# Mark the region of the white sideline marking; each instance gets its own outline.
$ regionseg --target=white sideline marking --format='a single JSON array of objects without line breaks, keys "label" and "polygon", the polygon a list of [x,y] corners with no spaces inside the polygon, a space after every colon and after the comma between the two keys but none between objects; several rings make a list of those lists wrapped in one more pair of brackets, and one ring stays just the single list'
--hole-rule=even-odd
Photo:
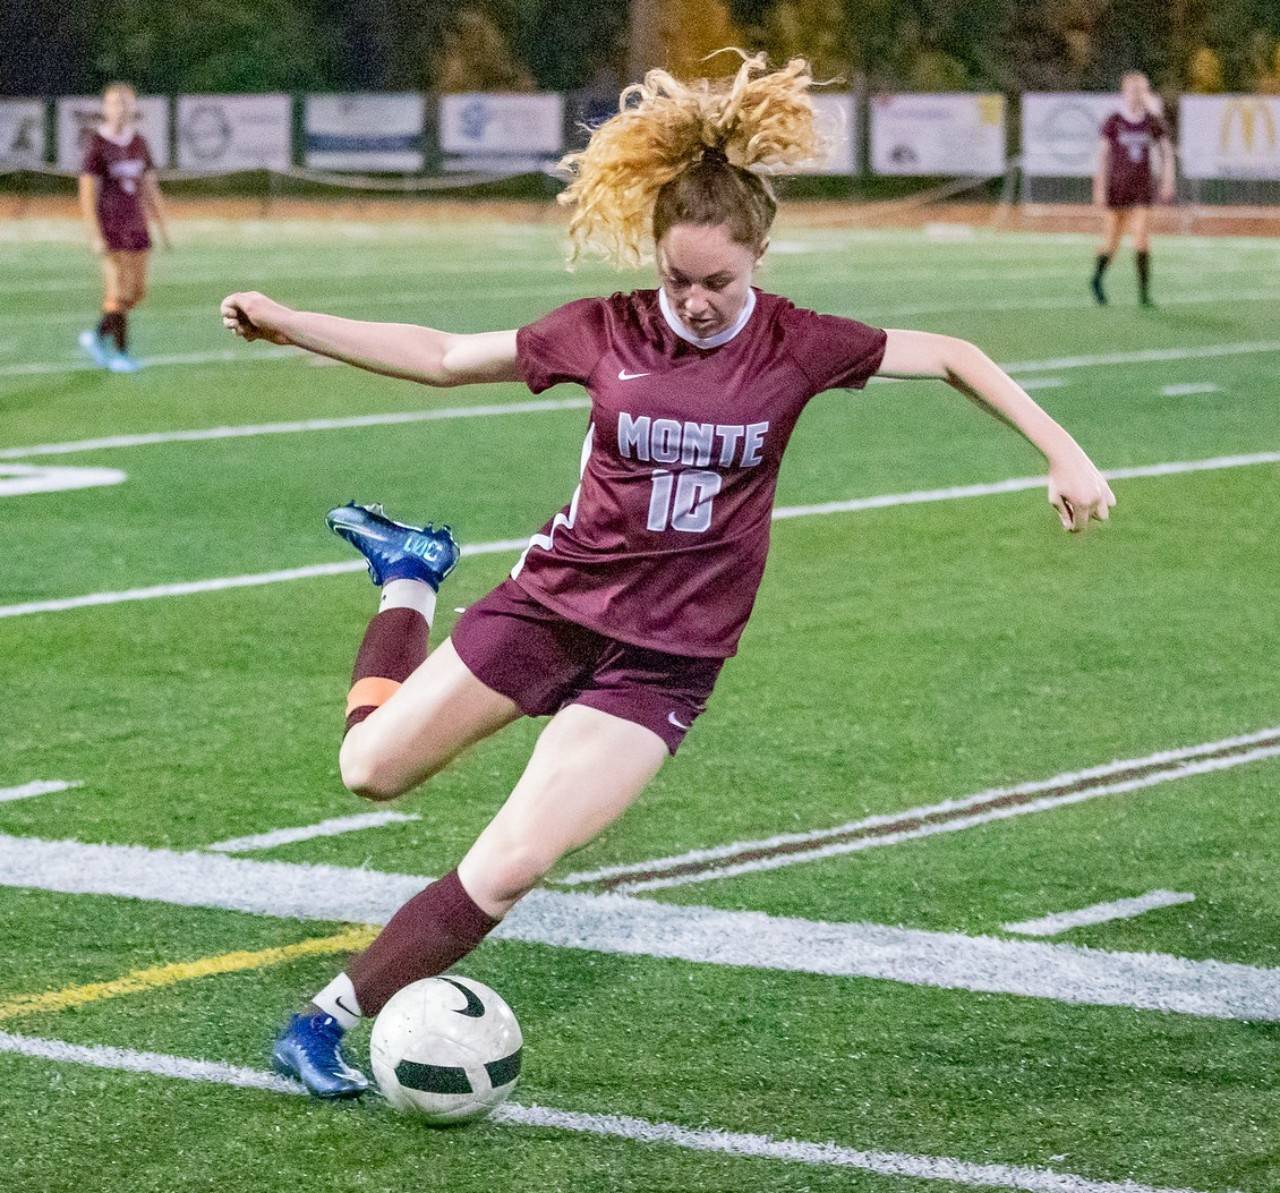
[{"label": "white sideline marking", "polygon": [[[184,596],[240,588],[264,586],[277,583],[365,571],[366,565],[361,561],[355,560],[306,566],[270,572],[160,585],[114,592],[103,592],[74,597],[39,601],[0,607],[1,618],[179,596]],[[469,556],[522,550],[527,544],[527,539],[523,538],[462,546],[462,556]]]},{"label": "white sideline marking", "polygon": [[922,818],[980,805],[1001,797],[1031,794],[1073,783],[1087,783],[1138,768],[1178,764],[1205,755],[1267,739],[1280,733],[1280,725],[1252,733],[1152,753],[1145,756],[1124,759],[1015,785],[989,788],[967,796],[868,817],[827,828],[795,833],[783,833],[764,838],[740,841],[639,862],[617,864],[568,874],[558,879],[558,884],[568,886],[582,885],[631,874],[655,872],[731,856],[746,850],[768,849],[791,844],[818,843],[829,838],[906,819]]},{"label": "white sideline marking", "polygon": [[81,781],[36,780],[21,785],[0,789],[0,802],[16,801],[64,791],[82,786]]},{"label": "white sideline marking", "polygon": [[325,418],[107,436],[91,439],[0,449],[0,459],[16,459],[183,442],[196,442],[357,428],[391,426],[460,419],[530,414],[590,408],[589,398],[577,398],[449,407],[332,418]]},{"label": "white sideline marking", "polygon": [[781,868],[949,833],[1085,802],[1101,797],[1127,793],[1198,775],[1212,773],[1280,756],[1280,746],[1269,746],[1238,755],[1187,762],[1144,777],[1091,787],[1075,793],[1047,797],[1022,804],[992,809],[969,816],[884,835],[820,846],[807,850],[732,864],[706,871],[622,884],[615,888],[620,893],[632,893],[688,885]]},{"label": "white sideline marking", "polygon": [[[831,1142],[813,1142],[748,1133],[699,1128],[629,1116],[589,1113],[508,1102],[492,1113],[491,1120],[508,1126],[567,1131],[737,1157],[855,1169],[878,1174],[948,1182],[978,1188],[1016,1189],[1031,1193],[1195,1193],[1128,1182],[1114,1183],[1040,1167],[976,1163],[948,1157],[854,1149]],[[82,1045],[0,1031],[0,1051],[32,1058],[298,1096],[306,1092],[299,1083],[266,1071],[222,1063],[99,1045]]]},{"label": "white sideline marking", "polygon": [[[243,347],[230,349],[159,355],[142,358],[141,363],[146,367],[218,364],[259,363],[297,358],[302,353],[299,349],[274,346],[256,346],[252,348]],[[100,366],[87,359],[72,359],[63,361],[27,362],[0,366],[0,377],[7,377],[70,373],[85,371],[103,371]]]},{"label": "white sideline marking", "polygon": [[1200,382],[1168,385],[1161,388],[1160,394],[1167,397],[1190,396],[1222,392],[1222,387],[1212,382]]},{"label": "white sideline marking", "polygon": [[[0,459],[14,459],[181,442],[194,442],[293,433],[395,425],[466,418],[585,409],[590,407],[589,398],[572,398],[405,411],[337,418],[299,420],[119,435],[0,449]],[[1263,341],[1176,349],[1151,349],[1134,352],[1007,363],[1001,366],[1010,373],[1035,373],[1049,370],[1117,366],[1213,356],[1244,355],[1280,351],[1280,341]],[[1059,388],[1069,384],[1065,379],[1031,377],[1020,382],[1025,390]],[[329,358],[312,355],[307,363],[318,366],[342,364]],[[296,349],[276,349],[272,360],[299,356]],[[187,354],[186,363],[207,363],[201,354]],[[232,360],[224,352],[209,359]],[[901,380],[876,377],[873,381]]]},{"label": "white sideline marking", "polygon": [[[366,565],[360,561],[346,561],[257,573],[34,601],[0,607],[0,619],[12,617],[250,587],[362,571]],[[1031,476],[983,484],[904,492],[818,504],[775,508],[772,520],[828,515],[1009,493],[1045,487],[1044,476]],[[1280,463],[1280,451],[1216,457],[1108,470],[1102,474],[1111,479],[1136,479]],[[528,537],[462,546],[463,557],[526,549]]]},{"label": "white sideline marking", "polygon": [[1041,937],[1056,936],[1077,927],[1095,925],[1121,919],[1134,918],[1152,910],[1195,901],[1194,893],[1154,890],[1140,896],[1096,904],[1072,911],[1051,914],[1043,917],[1003,925],[1004,930],[1011,933]]},{"label": "white sideline marking", "polygon": [[[696,963],[894,981],[912,985],[1040,998],[1082,1005],[1122,1007],[1244,1021],[1280,1021],[1280,970],[1216,961],[1189,960],[1164,954],[1112,952],[1063,944],[982,937],[863,923],[831,923],[706,907],[668,904],[614,894],[598,895],[540,889],[527,896],[493,933],[496,938],[611,954],[685,960]],[[383,923],[429,880],[425,877],[353,868],[268,861],[214,854],[0,835],[0,885],[75,894],[107,895],[305,920]]]},{"label": "white sideline marking", "polygon": [[328,819],[309,825],[281,829],[223,840],[206,846],[207,850],[230,854],[258,851],[323,837],[335,836],[389,824],[419,821],[421,816],[390,810],[385,810]]},{"label": "white sideline marking", "polygon": [[127,473],[116,469],[96,467],[41,466],[16,464],[0,464],[0,498],[29,495],[39,493],[59,492],[117,485],[127,480]]}]

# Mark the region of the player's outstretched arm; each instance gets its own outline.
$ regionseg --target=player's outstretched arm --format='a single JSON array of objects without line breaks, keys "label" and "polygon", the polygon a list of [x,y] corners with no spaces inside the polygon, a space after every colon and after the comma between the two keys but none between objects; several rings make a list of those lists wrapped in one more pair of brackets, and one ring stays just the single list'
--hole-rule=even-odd
[{"label": "player's outstretched arm", "polygon": [[1067,531],[1084,531],[1092,517],[1105,522],[1116,501],[1108,483],[1077,442],[1007,374],[972,343],[948,336],[916,331],[889,330],[880,375],[903,378],[936,378],[942,380],[1018,431],[1044,454],[1049,466],[1048,496]]},{"label": "player's outstretched arm", "polygon": [[516,330],[471,334],[454,334],[416,325],[368,322],[309,312],[295,311],[255,291],[230,294],[221,304],[222,325],[246,340],[264,339],[280,345],[293,345],[380,374],[437,386],[454,386],[477,382],[516,381]]},{"label": "player's outstretched arm", "polygon": [[107,248],[99,226],[97,215],[97,206],[101,184],[100,179],[95,175],[83,172],[78,179],[78,198],[83,221],[92,251],[101,257]]}]

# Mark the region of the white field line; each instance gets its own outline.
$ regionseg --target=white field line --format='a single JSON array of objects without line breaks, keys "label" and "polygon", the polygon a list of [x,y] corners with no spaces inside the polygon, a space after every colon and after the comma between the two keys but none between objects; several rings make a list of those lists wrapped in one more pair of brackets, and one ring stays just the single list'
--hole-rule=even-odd
[{"label": "white field line", "polygon": [[950,833],[1091,801],[1098,798],[1143,790],[1165,783],[1280,757],[1280,746],[1271,746],[1228,757],[1190,761],[1143,777],[1090,787],[1080,791],[992,809],[967,816],[877,836],[816,846],[810,849],[756,859],[695,872],[620,884],[612,888],[622,895],[671,888],[783,868]]},{"label": "white field line", "polygon": [[820,842],[827,839],[908,819],[919,819],[972,808],[1003,797],[1027,795],[1068,785],[1103,780],[1113,775],[1143,768],[1178,764],[1202,756],[1268,739],[1280,734],[1280,725],[1248,734],[1155,752],[1141,757],[1122,759],[1015,785],[989,788],[970,795],[884,814],[875,815],[824,829],[774,835],[764,838],[740,841],[639,862],[619,864],[564,875],[557,882],[565,886],[585,885],[606,879],[640,873],[652,873],[733,856],[741,852]]},{"label": "white field line", "polygon": [[259,851],[323,837],[329,837],[392,824],[419,821],[421,816],[390,810],[386,810],[327,819],[310,825],[280,829],[223,840],[206,846],[207,850],[229,854]]},{"label": "white field line", "polygon": [[127,474],[117,469],[98,467],[83,467],[13,464],[0,464],[0,498],[30,495],[40,493],[61,492],[118,485],[127,480]]},{"label": "white field line", "polygon": [[1160,395],[1168,397],[1191,396],[1222,392],[1222,386],[1212,382],[1195,382],[1189,383],[1167,385],[1161,388]]},{"label": "white field line", "polygon": [[[336,418],[310,419],[119,435],[0,449],[0,459],[13,459],[182,442],[191,442],[451,420],[463,418],[545,413],[589,408],[589,399],[582,397],[553,400],[529,401],[394,412]],[[1215,357],[1280,352],[1280,341],[1257,341],[1178,348],[1154,349],[1003,364],[1007,372],[1018,374],[1081,368],[1108,367]],[[265,349],[249,354],[229,352],[190,354],[180,359],[186,363],[204,363],[264,358],[274,360],[300,358],[297,349]],[[1024,388],[1060,388],[1068,383],[1062,378],[1029,378],[1023,382]],[[341,363],[315,355],[309,363],[326,365]],[[0,367],[0,376],[6,375],[4,367]],[[31,366],[42,372],[45,366]],[[85,368],[96,367],[84,361]],[[176,361],[180,358],[155,358]]]},{"label": "white field line", "polygon": [[[303,298],[306,308],[356,312],[372,308],[416,305],[436,309],[444,298],[455,303],[463,293],[468,302],[504,302],[511,299],[548,296],[566,299],[585,295],[591,288],[589,281],[550,280],[556,276],[544,267],[528,269],[524,272],[548,274],[547,278],[520,285],[494,286],[485,284],[473,290],[452,280],[426,289],[407,289],[388,293],[381,286],[376,293],[337,293]],[[1027,309],[1052,310],[1093,310],[1092,300],[1077,294],[1013,296],[966,304],[928,302],[883,304],[870,290],[878,278],[865,274],[852,282],[847,278],[813,277],[803,279],[803,287],[811,291],[834,289],[842,295],[857,292],[861,311],[876,318],[964,312],[996,312]],[[1160,305],[1196,305],[1204,303],[1275,300],[1280,294],[1275,288],[1261,287],[1224,292],[1196,291],[1161,294]],[[79,325],[90,321],[84,311],[0,315],[0,329],[56,324]],[[973,271],[969,277],[946,272],[946,281],[997,282],[1084,275],[1084,271],[1024,272]],[[168,323],[196,319],[217,320],[217,299],[158,310],[151,315],[151,322]],[[938,281],[940,270],[896,271],[883,277],[897,286],[908,280]],[[1162,270],[1162,279],[1189,273],[1201,281],[1205,271],[1194,268]],[[1274,273],[1273,268],[1259,267],[1215,271],[1224,274]],[[81,282],[71,286],[61,285],[54,288],[91,293],[93,282]],[[224,277],[223,284],[232,289],[253,286],[244,278],[232,283]],[[263,281],[278,292],[281,283],[272,277]],[[432,278],[419,276],[417,283],[431,285]]]},{"label": "white field line", "polygon": [[1003,925],[1004,930],[1011,933],[1041,937],[1056,936],[1078,927],[1095,925],[1139,916],[1157,909],[1195,901],[1194,893],[1154,890],[1140,896],[1096,904],[1071,911],[1056,913],[1033,919]]},{"label": "white field line", "polygon": [[[382,288],[389,277],[408,276],[423,286],[446,274],[466,279],[488,273],[510,276],[527,273],[546,278],[556,276],[558,262],[553,254],[515,261],[505,252],[501,261],[434,262],[429,265],[407,265],[388,258],[369,268],[298,268],[296,250],[271,267],[263,267],[257,253],[250,268],[227,265],[213,272],[186,272],[174,277],[156,276],[156,284],[168,289],[201,285],[224,286],[229,290],[270,285],[280,292],[296,279],[320,278],[332,283],[371,279]],[[935,267],[898,268],[885,260],[872,260],[859,265],[858,284],[888,278],[895,286],[905,281],[937,281],[944,271],[947,282],[994,282],[1037,281],[1053,278],[1079,278],[1084,275],[1079,265],[1048,268],[1011,267],[1004,270],[986,268],[945,270]],[[1189,263],[1162,266],[1160,279],[1189,276],[1195,279],[1274,273],[1277,262],[1274,257],[1268,262],[1240,263],[1227,266]],[[7,284],[5,293],[95,293],[95,282],[91,274],[76,266],[72,275]],[[771,252],[784,256],[830,254],[830,247],[816,240],[809,242],[772,241]],[[208,302],[155,312],[152,318],[191,314],[209,314],[214,303]],[[45,322],[48,315],[0,315],[0,324]],[[352,292],[331,296],[327,301],[353,302]],[[457,294],[460,283],[451,276],[449,294]],[[66,317],[68,321],[85,318],[83,313]],[[847,279],[838,284],[847,289],[850,284]],[[323,300],[306,299],[313,306]]]},{"label": "white field line", "polygon": [[[880,1175],[943,1181],[975,1188],[1013,1189],[1030,1193],[1190,1193],[1194,1191],[1152,1187],[1127,1180],[1116,1183],[1040,1167],[979,1163],[949,1157],[856,1149],[829,1142],[816,1142],[707,1128],[691,1128],[672,1123],[627,1116],[589,1113],[508,1102],[494,1112],[491,1119],[507,1126],[564,1131],[712,1154],[863,1171]],[[0,1032],[0,1052],[56,1062],[297,1096],[306,1094],[302,1085],[270,1072],[217,1062],[99,1045],[88,1045]]]},{"label": "white field line", "polygon": [[[1019,362],[1002,366],[1009,372],[1029,371],[1215,357],[1251,353],[1280,351],[1280,341],[1265,341],[1256,343],[1208,345],[1193,349],[1173,348],[1099,354],[1091,356],[1058,358],[1047,362]],[[148,357],[141,362],[147,366],[271,363],[299,359],[304,353],[298,349],[257,344],[255,351],[246,346]],[[86,359],[71,358],[57,361],[24,362],[0,366],[0,378],[43,375],[100,370],[99,366]],[[883,308],[858,312],[867,318],[874,317],[996,309],[980,306],[968,306],[960,308],[944,307]],[[1280,300],[1279,290],[1255,294],[1247,292],[1202,299],[1206,301]],[[1008,309],[1019,309],[1026,304],[1015,303]]]},{"label": "white field line", "polygon": [[[252,587],[360,571],[366,566],[359,560],[311,565],[275,571],[164,584],[119,591],[109,591],[0,606],[0,619],[122,603],[200,594],[228,589]],[[775,508],[772,516],[775,521],[801,517],[819,516],[1003,494],[1045,487],[1045,477],[1021,477],[990,483],[897,493],[825,503]],[[1108,470],[1103,474],[1111,479],[1136,479],[1280,463],[1280,452],[1265,452],[1246,455],[1216,457]],[[464,545],[461,554],[468,556],[523,550],[528,544],[528,537]]]},{"label": "white field line", "polygon": [[[26,615],[206,593],[230,589],[265,586],[277,583],[365,571],[366,565],[361,559],[305,566],[269,572],[159,585],[114,592],[102,592],[74,597],[30,602],[0,607],[0,619]],[[462,546],[463,557],[524,550],[527,545],[527,537]]]},{"label": "white field line", "polygon": [[0,802],[16,801],[64,791],[82,786],[81,781],[36,780],[24,784],[0,789]]},{"label": "white field line", "polygon": [[589,398],[574,398],[456,406],[333,418],[320,418],[256,424],[229,425],[195,429],[115,435],[82,440],[0,449],[0,459],[16,459],[185,442],[197,442],[299,433],[401,425],[417,423],[544,413],[590,408]]},{"label": "white field line", "polygon": [[[527,896],[495,931],[494,938],[609,954],[682,960],[694,963],[893,981],[916,986],[1040,998],[1079,1005],[1123,1007],[1220,1019],[1280,1022],[1280,970],[1152,953],[1115,952],[1048,942],[1016,940],[861,923],[823,922],[626,897],[540,889]],[[351,868],[257,860],[198,851],[189,852],[0,835],[0,886],[122,897],[304,920],[382,923],[429,881],[426,877]]]}]

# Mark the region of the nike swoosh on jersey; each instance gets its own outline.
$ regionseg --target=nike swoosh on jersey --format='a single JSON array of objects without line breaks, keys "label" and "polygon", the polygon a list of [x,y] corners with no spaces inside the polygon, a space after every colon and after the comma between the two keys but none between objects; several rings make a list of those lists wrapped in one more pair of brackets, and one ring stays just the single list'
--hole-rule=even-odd
[{"label": "nike swoosh on jersey", "polygon": [[618,378],[620,381],[624,381],[646,376],[652,375],[648,372],[630,373],[624,369],[619,371]]},{"label": "nike swoosh on jersey", "polygon": [[455,1009],[455,1013],[468,1017],[479,1018],[485,1014],[485,1008],[480,999],[467,987],[456,981],[442,976],[439,980],[446,982],[464,994],[466,1000],[466,1007]]},{"label": "nike swoosh on jersey", "polygon": [[684,731],[688,731],[691,726],[685,724],[678,720],[673,712],[668,712],[668,722],[672,725]]}]

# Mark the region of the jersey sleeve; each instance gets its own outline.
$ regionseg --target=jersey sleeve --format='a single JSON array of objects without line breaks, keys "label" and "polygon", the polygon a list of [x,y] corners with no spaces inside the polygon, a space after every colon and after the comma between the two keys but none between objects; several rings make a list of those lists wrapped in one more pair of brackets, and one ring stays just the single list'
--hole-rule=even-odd
[{"label": "jersey sleeve", "polygon": [[1153,114],[1151,118],[1152,124],[1152,135],[1154,140],[1158,141],[1169,138],[1170,134],[1168,125],[1163,117]]},{"label": "jersey sleeve", "polygon": [[1119,116],[1115,113],[1110,113],[1102,123],[1099,128],[1099,136],[1109,142],[1114,142]]},{"label": "jersey sleeve", "polygon": [[536,394],[562,382],[585,384],[605,350],[607,337],[606,304],[599,297],[574,301],[557,308],[535,322],[520,328],[517,333],[517,369],[530,390]]},{"label": "jersey sleeve", "polygon": [[861,389],[878,370],[884,355],[887,337],[884,330],[850,319],[792,307],[783,316],[786,349],[797,366],[810,382],[812,395],[834,388]]},{"label": "jersey sleeve", "polygon": [[101,149],[101,140],[96,136],[90,136],[85,143],[82,157],[81,174],[91,175],[102,177],[107,173]]}]

